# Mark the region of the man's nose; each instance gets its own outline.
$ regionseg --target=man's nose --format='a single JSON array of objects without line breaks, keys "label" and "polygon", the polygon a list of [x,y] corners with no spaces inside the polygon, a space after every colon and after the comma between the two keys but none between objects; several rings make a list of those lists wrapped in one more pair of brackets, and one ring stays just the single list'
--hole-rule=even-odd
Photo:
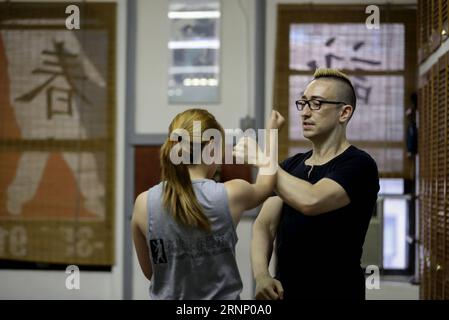
[{"label": "man's nose", "polygon": [[301,116],[304,118],[307,118],[311,116],[311,110],[309,104],[306,104],[303,108],[301,112]]}]

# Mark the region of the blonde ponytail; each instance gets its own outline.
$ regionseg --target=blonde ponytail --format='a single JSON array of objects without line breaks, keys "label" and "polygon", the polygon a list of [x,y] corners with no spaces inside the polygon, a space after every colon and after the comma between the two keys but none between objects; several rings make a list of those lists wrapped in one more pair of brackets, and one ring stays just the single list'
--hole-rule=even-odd
[{"label": "blonde ponytail", "polygon": [[[211,224],[204,212],[195,195],[187,166],[183,163],[175,164],[170,160],[170,154],[177,141],[171,141],[168,137],[160,151],[160,162],[162,170],[162,180],[165,181],[162,203],[165,209],[172,214],[175,221],[181,224],[195,227],[210,232],[211,230]],[[202,131],[207,129],[214,128],[223,132],[223,130],[213,116],[205,110],[199,109],[190,109],[176,116],[172,122],[169,129],[170,132],[178,128],[186,129],[190,134],[192,130],[191,126],[193,121],[201,121],[202,125]]]}]

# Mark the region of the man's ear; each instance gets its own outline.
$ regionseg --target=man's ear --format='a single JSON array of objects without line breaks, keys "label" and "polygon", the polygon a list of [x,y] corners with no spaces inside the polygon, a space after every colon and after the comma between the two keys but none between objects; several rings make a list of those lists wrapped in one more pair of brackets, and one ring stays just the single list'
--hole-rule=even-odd
[{"label": "man's ear", "polygon": [[341,110],[340,119],[341,122],[346,122],[351,118],[353,111],[353,107],[350,105],[344,105]]}]

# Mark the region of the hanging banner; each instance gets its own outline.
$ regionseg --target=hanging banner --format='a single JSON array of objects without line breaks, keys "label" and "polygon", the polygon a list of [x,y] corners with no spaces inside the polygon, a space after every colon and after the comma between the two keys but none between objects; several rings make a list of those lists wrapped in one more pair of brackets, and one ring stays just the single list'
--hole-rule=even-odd
[{"label": "hanging banner", "polygon": [[67,3],[0,3],[0,259],[34,262],[107,266],[114,264],[114,214],[115,70],[115,4],[80,3],[76,8],[79,14],[72,16],[73,10],[66,14]]}]

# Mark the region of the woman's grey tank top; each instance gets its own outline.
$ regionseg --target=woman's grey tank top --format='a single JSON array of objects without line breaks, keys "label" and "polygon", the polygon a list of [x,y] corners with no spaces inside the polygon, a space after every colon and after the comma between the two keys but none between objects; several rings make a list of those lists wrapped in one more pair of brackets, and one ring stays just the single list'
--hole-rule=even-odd
[{"label": "woman's grey tank top", "polygon": [[171,214],[162,207],[163,187],[163,182],[149,189],[148,196],[149,227],[147,236],[153,273],[149,290],[151,299],[184,299],[188,300],[211,299],[220,299],[224,300],[239,299],[242,288],[242,283],[235,258],[235,246],[237,242],[237,236],[229,208],[227,193],[223,183],[218,183],[209,179],[192,180],[192,185],[196,196],[211,224],[212,232],[208,233],[199,229],[182,225],[174,221]]}]

